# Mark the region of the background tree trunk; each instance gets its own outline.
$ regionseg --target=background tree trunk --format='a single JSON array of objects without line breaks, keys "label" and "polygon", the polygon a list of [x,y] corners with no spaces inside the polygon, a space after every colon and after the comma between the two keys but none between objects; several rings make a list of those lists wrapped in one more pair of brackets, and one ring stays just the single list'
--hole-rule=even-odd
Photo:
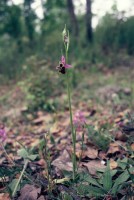
[{"label": "background tree trunk", "polygon": [[92,0],[86,0],[86,36],[88,41],[91,42],[92,42],[93,38],[92,23],[92,10],[91,6],[92,4]]},{"label": "background tree trunk", "polygon": [[31,46],[34,40],[35,26],[34,21],[36,18],[36,16],[33,10],[31,5],[33,2],[33,0],[24,0],[24,10],[25,24],[27,29],[28,37],[30,41],[31,44]]},{"label": "background tree trunk", "polygon": [[67,0],[67,4],[70,17],[70,18],[72,25],[73,28],[72,29],[75,36],[78,37],[79,33],[78,23],[76,17],[74,10],[74,8],[73,1],[71,0]]},{"label": "background tree trunk", "polygon": [[[43,19],[41,21],[41,41],[44,37],[45,33],[44,29],[45,19],[45,11],[44,0],[41,0],[41,5],[43,13]],[[42,41],[41,44],[42,46]]]}]

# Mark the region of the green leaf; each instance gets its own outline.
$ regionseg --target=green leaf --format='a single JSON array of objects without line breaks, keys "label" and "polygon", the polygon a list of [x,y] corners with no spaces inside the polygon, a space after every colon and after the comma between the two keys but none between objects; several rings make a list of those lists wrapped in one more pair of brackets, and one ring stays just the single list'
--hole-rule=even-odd
[{"label": "green leaf", "polygon": [[115,182],[112,188],[112,194],[116,195],[114,194],[116,194],[118,190],[120,185],[122,184],[123,186],[123,183],[127,181],[130,176],[128,172],[128,171],[125,170],[115,181]]},{"label": "green leaf", "polygon": [[28,159],[33,161],[37,158],[38,154],[31,154],[24,148],[23,148],[19,150],[18,149],[17,154],[24,159]]},{"label": "green leaf", "polygon": [[129,171],[129,173],[133,174],[134,170],[134,167],[133,166],[128,169]]},{"label": "green leaf", "polygon": [[96,172],[101,172],[101,173],[105,172],[105,168],[101,168],[96,170],[98,171]]},{"label": "green leaf", "polygon": [[91,197],[94,196],[99,197],[104,196],[105,192],[103,189],[97,187],[84,184],[80,184],[77,188],[77,193],[78,191],[79,195]]},{"label": "green leaf", "polygon": [[99,197],[104,196],[105,192],[103,189],[96,187],[90,186],[89,190],[90,188],[90,192],[91,196],[94,196]]},{"label": "green leaf", "polygon": [[51,134],[50,139],[51,143],[54,144],[55,144],[55,140],[53,136]]},{"label": "green leaf", "polygon": [[41,139],[39,143],[39,149],[42,150],[43,150],[43,149],[45,145],[45,140],[43,139]]},{"label": "green leaf", "polygon": [[103,175],[103,181],[102,181],[104,189],[108,192],[111,188],[112,186],[112,178],[110,170],[110,167],[108,163],[108,166],[107,166]]},{"label": "green leaf", "polygon": [[29,155],[27,158],[33,161],[37,158],[38,154],[33,154],[35,155]]},{"label": "green leaf", "polygon": [[133,174],[134,170],[134,167],[130,167],[128,170],[128,172],[130,176],[130,178],[134,184],[134,172]]},{"label": "green leaf", "polygon": [[23,157],[21,158],[25,159],[29,156],[28,151],[24,148],[21,149],[17,151],[18,156]]},{"label": "green leaf", "polygon": [[117,170],[112,170],[110,171],[112,178],[117,172]]},{"label": "green leaf", "polygon": [[84,182],[85,181],[93,185],[100,187],[102,187],[97,181],[97,180],[93,178],[89,175],[86,175],[88,176],[84,178]]},{"label": "green leaf", "polygon": [[125,169],[127,166],[128,162],[128,158],[125,158],[121,160],[119,159],[117,162],[119,167],[122,167],[120,168]]},{"label": "green leaf", "polygon": [[[12,192],[13,192],[16,185],[18,181],[18,179],[13,179],[11,183],[8,185],[11,191]],[[16,191],[19,191],[20,190],[20,186],[19,184]]]},{"label": "green leaf", "polygon": [[64,199],[62,200],[73,200],[73,199],[69,194],[65,193],[64,193],[62,198]]}]

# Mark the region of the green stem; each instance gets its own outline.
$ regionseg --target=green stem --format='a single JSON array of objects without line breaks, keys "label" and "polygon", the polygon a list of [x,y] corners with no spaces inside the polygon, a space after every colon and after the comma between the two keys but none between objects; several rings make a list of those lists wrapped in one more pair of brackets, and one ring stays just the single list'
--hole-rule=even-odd
[{"label": "green stem", "polygon": [[50,153],[48,148],[47,147],[47,143],[48,139],[47,141],[47,136],[46,134],[44,140],[45,138],[45,146],[44,144],[45,151],[43,155],[44,156],[44,160],[46,160],[47,168],[46,166],[47,171],[47,175],[48,185],[48,195],[51,199],[52,187],[52,180],[51,176],[52,178],[51,173],[51,165],[50,158],[51,160],[50,155]]},{"label": "green stem", "polygon": [[[68,99],[69,107],[70,117],[71,131],[72,136],[73,150],[72,160],[73,164],[73,180],[75,179],[76,167],[76,134],[74,130],[73,121],[72,113],[71,100],[71,94],[69,81],[69,77],[68,70],[66,74],[67,84],[67,89]],[[65,49],[66,51],[66,63],[68,59],[68,53],[67,49]]]},{"label": "green stem", "polygon": [[5,154],[6,158],[10,161],[8,162],[11,162],[14,166],[15,164],[12,159],[11,159],[7,153],[6,149],[5,148],[2,143],[1,141],[0,145],[1,144],[2,149]]},{"label": "green stem", "polygon": [[78,166],[77,167],[77,171],[78,171],[80,164],[81,159],[82,159],[84,147],[84,144],[85,132],[82,133],[82,138],[81,149],[81,153],[79,159]]},{"label": "green stem", "polygon": [[19,178],[16,184],[12,194],[13,198],[15,196],[18,186],[22,178],[22,176],[23,176],[26,169],[29,161],[27,160],[25,160],[25,163],[23,169]]}]

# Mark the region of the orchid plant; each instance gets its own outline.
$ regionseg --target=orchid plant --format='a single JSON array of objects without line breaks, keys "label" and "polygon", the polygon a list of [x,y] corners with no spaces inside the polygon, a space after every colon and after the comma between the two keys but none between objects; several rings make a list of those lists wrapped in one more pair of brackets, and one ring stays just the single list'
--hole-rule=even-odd
[{"label": "orchid plant", "polygon": [[70,80],[68,70],[68,68],[72,68],[73,67],[69,64],[67,64],[68,62],[68,54],[70,38],[69,37],[69,32],[66,28],[66,25],[63,31],[63,40],[65,51],[65,56],[63,55],[61,56],[61,60],[59,62],[59,66],[56,67],[57,70],[60,70],[58,71],[66,76],[67,90],[68,100],[70,116],[70,121],[71,129],[72,139],[73,151],[72,155],[73,171],[73,180],[75,179],[76,171],[77,168],[76,163],[76,132],[74,128],[73,121],[72,111],[71,100],[71,95],[70,84]]},{"label": "orchid plant", "polygon": [[70,80],[68,69],[73,67],[69,64],[67,64],[68,62],[68,54],[70,38],[69,37],[69,32],[65,26],[64,30],[63,31],[63,40],[65,51],[65,57],[63,54],[61,57],[59,64],[56,68],[60,73],[65,75],[67,86],[67,90],[68,100],[70,116],[70,123],[71,127],[72,141],[73,151],[72,155],[73,171],[73,180],[75,179],[76,175],[77,166],[76,157],[76,131],[78,131],[84,127],[85,123],[85,118],[82,112],[79,112],[75,114],[74,118],[73,120],[72,110],[71,97]]}]

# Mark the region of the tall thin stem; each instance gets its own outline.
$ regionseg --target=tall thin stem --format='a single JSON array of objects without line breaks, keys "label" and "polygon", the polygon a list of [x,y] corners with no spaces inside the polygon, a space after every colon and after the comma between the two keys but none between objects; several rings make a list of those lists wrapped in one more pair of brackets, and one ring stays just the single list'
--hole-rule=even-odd
[{"label": "tall thin stem", "polygon": [[[72,111],[71,100],[71,92],[70,88],[69,75],[68,70],[66,74],[67,86],[68,101],[69,105],[70,118],[71,130],[72,137],[73,149],[73,153],[72,157],[73,167],[73,180],[75,179],[76,169],[76,134],[74,130],[73,121]],[[68,59],[68,52],[66,48],[65,47],[66,53],[66,63]]]}]

